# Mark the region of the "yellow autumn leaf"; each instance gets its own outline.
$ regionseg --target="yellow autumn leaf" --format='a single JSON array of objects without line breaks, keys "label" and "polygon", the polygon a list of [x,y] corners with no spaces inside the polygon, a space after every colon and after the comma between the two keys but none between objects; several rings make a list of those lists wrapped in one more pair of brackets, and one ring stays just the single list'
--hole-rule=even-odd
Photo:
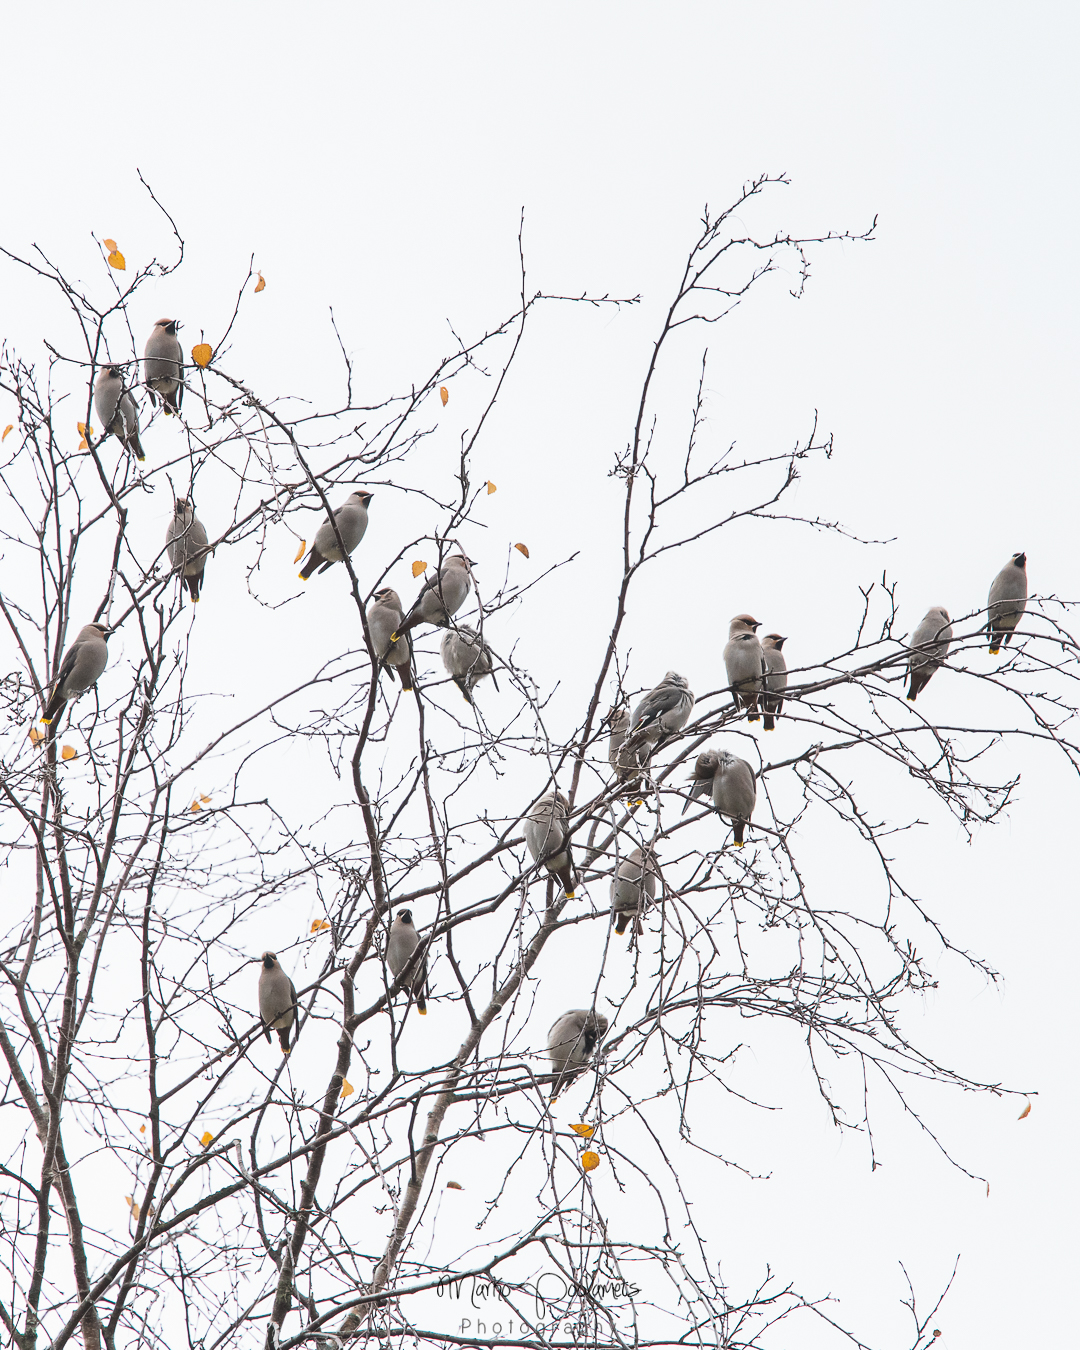
[{"label": "yellow autumn leaf", "polygon": [[486,484],[487,495],[491,495],[497,491],[497,487],[492,481],[488,480]]},{"label": "yellow autumn leaf", "polygon": [[76,749],[69,745],[63,745],[61,752],[61,756],[64,761],[69,761],[77,757],[78,753]]},{"label": "yellow autumn leaf", "polygon": [[6,436],[10,433],[13,428],[13,424],[8,424],[5,428],[3,432],[0,436],[0,442],[6,440]]},{"label": "yellow autumn leaf", "polygon": [[306,539],[301,540],[300,547],[294,559],[294,565],[300,562],[306,551]]},{"label": "yellow autumn leaf", "polygon": [[199,801],[207,805],[211,801],[211,797],[205,794],[200,794]]},{"label": "yellow autumn leaf", "polygon": [[417,560],[412,563],[412,576],[415,578],[422,574],[427,568],[428,565],[425,561]]},{"label": "yellow autumn leaf", "polygon": [[1031,1108],[1031,1104],[1029,1100],[1024,1107],[1017,1120],[1023,1120],[1030,1114]]},{"label": "yellow autumn leaf", "polygon": [[258,280],[254,289],[254,293],[258,293],[265,289],[266,283],[264,278],[261,272],[257,273]]},{"label": "yellow autumn leaf", "polygon": [[139,1206],[136,1204],[131,1196],[124,1196],[125,1200],[128,1204],[132,1215],[137,1220],[140,1214]]},{"label": "yellow autumn leaf", "polygon": [[311,933],[327,930],[331,928],[331,924],[324,919],[317,919],[312,922],[310,930]]},{"label": "yellow autumn leaf", "polygon": [[581,1155],[581,1162],[583,1170],[587,1173],[593,1170],[599,1166],[600,1160],[599,1156],[595,1152],[587,1151]]},{"label": "yellow autumn leaf", "polygon": [[147,1128],[145,1122],[144,1124],[140,1126],[140,1133],[145,1133]]},{"label": "yellow autumn leaf", "polygon": [[28,734],[31,741],[35,746],[45,739],[44,734],[39,731],[36,726],[31,726]]},{"label": "yellow autumn leaf", "polygon": [[111,252],[117,250],[118,246],[117,242],[109,237],[103,240],[104,246]]},{"label": "yellow autumn leaf", "polygon": [[451,1190],[456,1190],[460,1191],[464,1189],[461,1184],[454,1181],[448,1181],[446,1184],[446,1189]]},{"label": "yellow autumn leaf", "polygon": [[342,1089],[340,1094],[342,1099],[346,1098],[354,1092],[354,1088],[352,1086],[347,1080],[343,1079]]},{"label": "yellow autumn leaf", "polygon": [[106,261],[109,265],[116,270],[126,270],[126,262],[123,254],[115,249],[108,254]]},{"label": "yellow autumn leaf", "polygon": [[93,435],[93,428],[87,424],[77,423],[77,428],[82,439],[80,440],[79,449],[87,449],[89,440]]},{"label": "yellow autumn leaf", "polygon": [[591,1138],[594,1133],[594,1127],[583,1123],[571,1125],[571,1129],[579,1136],[586,1139]]},{"label": "yellow autumn leaf", "polygon": [[517,543],[513,546],[527,558],[531,557],[528,547],[522,543]]},{"label": "yellow autumn leaf", "polygon": [[209,365],[213,355],[213,350],[210,344],[205,343],[195,344],[191,351],[191,355],[194,362],[201,368],[205,368]]},{"label": "yellow autumn leaf", "polygon": [[439,391],[442,405],[446,406],[448,402],[448,391],[446,387],[442,386]]},{"label": "yellow autumn leaf", "polygon": [[192,803],[190,807],[190,812],[197,812],[201,811],[202,807],[197,798]]},{"label": "yellow autumn leaf", "polygon": [[209,1147],[213,1140],[213,1136],[211,1132],[207,1131],[200,1137],[200,1143],[204,1148]]}]

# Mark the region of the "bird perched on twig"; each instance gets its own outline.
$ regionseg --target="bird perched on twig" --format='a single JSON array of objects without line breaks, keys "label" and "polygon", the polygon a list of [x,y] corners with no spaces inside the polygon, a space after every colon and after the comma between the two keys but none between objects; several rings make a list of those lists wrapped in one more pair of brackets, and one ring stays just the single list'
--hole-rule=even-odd
[{"label": "bird perched on twig", "polygon": [[490,675],[497,690],[498,686],[493,673],[493,661],[490,649],[474,628],[462,625],[446,632],[441,644],[441,654],[445,668],[459,688],[467,702],[473,703],[472,693],[480,679]]},{"label": "bird perched on twig", "polygon": [[563,1078],[574,1074],[587,1065],[608,1027],[608,1020],[604,1015],[585,1009],[569,1010],[558,1018],[549,1030],[547,1046],[553,1070],[557,1076],[551,1092],[553,1099]]},{"label": "bird perched on twig", "polygon": [[541,798],[530,811],[525,821],[525,838],[529,852],[534,862],[542,862],[549,872],[558,877],[567,899],[574,897],[575,879],[571,848],[568,838],[568,802],[561,792],[553,791]]},{"label": "bird perched on twig", "polygon": [[698,756],[692,772],[690,794],[691,798],[710,792],[716,812],[732,818],[734,841],[737,847],[743,847],[745,827],[750,821],[756,802],[755,774],[748,762],[727,752],[708,750]]},{"label": "bird perched on twig", "polygon": [[178,320],[163,318],[156,322],[144,350],[144,377],[152,402],[160,395],[166,414],[177,414],[181,404],[184,390],[182,373],[183,369],[182,350],[177,335]]},{"label": "bird perched on twig", "polygon": [[118,366],[110,364],[102,367],[96,378],[94,386],[94,407],[105,433],[115,435],[138,461],[146,460],[140,443],[137,407],[132,394],[125,388],[123,374]]},{"label": "bird perched on twig", "polygon": [[174,516],[167,527],[166,540],[168,558],[173,568],[187,585],[193,603],[198,603],[207,557],[208,540],[206,530],[195,514],[191,504],[186,498],[176,498]]},{"label": "bird perched on twig", "polygon": [[984,629],[989,635],[989,651],[992,656],[998,654],[1003,643],[1008,644],[1026,608],[1028,589],[1026,569],[1026,553],[1019,552],[1013,554],[1010,560],[996,576],[990,588],[987,607],[988,619]]},{"label": "bird perched on twig", "polygon": [[766,668],[762,645],[755,633],[761,623],[748,614],[740,614],[731,619],[728,639],[723,655],[728,681],[731,687],[736,708],[746,708],[749,722],[759,720],[758,702],[763,686],[763,678]]},{"label": "bird perched on twig", "polygon": [[[337,536],[332,524],[327,520],[320,526],[315,536],[314,543],[302,567],[298,577],[306,581],[317,568],[321,574],[336,562],[342,561],[345,554],[351,554],[364,537],[368,523],[368,506],[374,494],[365,490],[357,490],[350,495],[343,504],[335,509],[333,514],[337,527]],[[344,547],[344,555],[338,543],[338,534]]]},{"label": "bird perched on twig", "polygon": [[929,610],[914,632],[910,645],[912,651],[909,660],[910,681],[907,699],[914,702],[920,692],[924,689],[947,654],[953,637],[953,631],[949,614],[942,606],[935,606]]},{"label": "bird perched on twig", "polygon": [[[409,909],[402,909],[398,913],[391,927],[386,950],[386,960],[395,979],[405,968],[421,941]],[[421,959],[412,976],[411,989],[416,1001],[417,1010],[420,1015],[426,1015],[427,970],[426,957]]]},{"label": "bird perched on twig", "polygon": [[657,883],[660,873],[651,849],[646,863],[643,848],[637,847],[621,861],[611,884],[612,913],[616,934],[623,934],[632,918],[634,925],[634,933],[640,935],[643,931],[641,917],[648,906],[655,899]]},{"label": "bird perched on twig", "polygon": [[478,565],[463,554],[454,554],[445,559],[436,575],[426,580],[414,604],[398,630],[397,638],[419,623],[429,623],[439,627],[447,627],[450,617],[458,611],[464,603],[472,587],[471,568]]},{"label": "bird perched on twig", "polygon": [[398,593],[387,586],[375,592],[366,612],[369,631],[376,657],[382,665],[397,673],[404,691],[411,691],[413,686],[411,666],[411,646],[408,638],[404,637],[395,643],[392,638],[403,618],[403,613]]},{"label": "bird perched on twig", "polygon": [[46,726],[53,722],[65,703],[92,687],[105,669],[108,658],[107,640],[110,630],[101,623],[93,622],[82,627],[63,657],[59,670],[53,681],[53,691],[41,720]]},{"label": "bird perched on twig", "polygon": [[635,782],[640,779],[641,770],[647,766],[652,746],[645,744],[638,748],[629,748],[625,745],[630,725],[629,711],[623,703],[611,709],[607,717],[609,732],[608,758],[613,771],[620,783],[632,788]]},{"label": "bird perched on twig", "polygon": [[775,727],[775,718],[779,718],[783,702],[782,691],[786,688],[788,680],[786,660],[782,652],[782,647],[787,638],[775,633],[766,636],[762,641],[762,650],[766,673],[761,703],[764,731],[772,731]]},{"label": "bird perched on twig", "polygon": [[289,1054],[291,1031],[296,1018],[297,1000],[295,988],[291,979],[281,968],[275,953],[269,951],[262,953],[258,991],[260,1015],[266,1040],[270,1042],[270,1029],[277,1030],[282,1053]]},{"label": "bird perched on twig", "polygon": [[622,746],[629,753],[648,745],[650,754],[663,737],[674,735],[685,726],[693,709],[695,698],[686,677],[673,671],[668,671],[660,682],[641,699],[631,715],[629,734]]}]

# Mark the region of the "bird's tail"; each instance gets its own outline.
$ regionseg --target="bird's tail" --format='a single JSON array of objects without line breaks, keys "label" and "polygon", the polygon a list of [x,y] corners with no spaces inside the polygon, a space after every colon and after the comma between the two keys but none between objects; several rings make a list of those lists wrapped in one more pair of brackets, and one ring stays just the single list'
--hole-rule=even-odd
[{"label": "bird's tail", "polygon": [[146,458],[140,442],[138,429],[135,427],[130,431],[126,442],[127,446],[139,462],[143,462]]},{"label": "bird's tail", "polygon": [[740,819],[734,819],[733,826],[734,841],[736,846],[740,848],[744,846],[744,835],[746,822]]},{"label": "bird's tail", "polygon": [[203,575],[201,572],[189,576],[185,578],[188,587],[192,602],[198,603]]},{"label": "bird's tail", "polygon": [[312,574],[325,560],[319,552],[318,549],[313,546],[299,573],[299,578],[306,581]]}]

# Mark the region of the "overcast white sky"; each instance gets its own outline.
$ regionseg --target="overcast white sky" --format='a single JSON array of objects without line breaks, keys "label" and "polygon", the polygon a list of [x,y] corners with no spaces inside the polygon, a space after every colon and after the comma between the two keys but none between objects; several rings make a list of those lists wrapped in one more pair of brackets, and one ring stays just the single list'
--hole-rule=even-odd
[{"label": "overcast white sky", "polygon": [[[805,651],[849,630],[861,583],[896,577],[912,625],[931,603],[970,610],[1013,550],[1027,549],[1033,589],[1080,597],[1075,541],[1076,449],[1077,8],[1072,4],[414,5],[24,6],[5,15],[3,245],[24,254],[35,242],[56,262],[87,276],[96,255],[89,233],[114,236],[132,263],[168,245],[135,172],[140,168],[189,243],[185,271],[140,317],[180,311],[189,334],[220,331],[252,252],[268,283],[255,319],[250,303],[236,335],[232,368],[267,390],[331,399],[338,376],[326,319],[329,305],[372,395],[406,384],[447,348],[446,319],[471,336],[514,308],[518,214],[525,207],[530,288],[643,296],[637,311],[543,318],[478,465],[500,488],[491,510],[546,563],[592,541],[594,504],[578,483],[583,455],[605,464],[631,432],[634,388],[705,201],[721,208],[762,169],[791,176],[752,223],[805,232],[879,224],[876,242],[823,253],[798,305],[778,286],[716,333],[709,405],[719,443],[781,450],[807,430],[815,409],[838,446],[832,466],[801,489],[799,506],[836,516],[889,546],[816,552],[794,533],[776,537],[736,580]],[[942,1350],[1059,1343],[1073,1323],[1064,1302],[1076,1268],[1075,779],[1032,756],[1010,822],[966,845],[945,830],[909,861],[956,936],[1005,974],[993,990],[948,961],[911,1034],[971,1076],[1039,1090],[1029,1119],[1018,1123],[1016,1099],[934,1094],[934,1127],[991,1192],[953,1171],[901,1120],[884,1117],[885,1166],[871,1176],[864,1149],[838,1137],[802,1090],[747,1136],[766,1182],[730,1181],[711,1255],[739,1276],[766,1259],[806,1289],[840,1295],[855,1327],[887,1327],[902,1291],[898,1261],[929,1291],[962,1253],[957,1285],[939,1319]],[[656,605],[633,621],[642,684],[667,667],[672,632],[700,626],[703,658],[717,660],[705,572],[657,577]],[[41,291],[5,265],[3,335],[28,348],[42,336]],[[210,581],[200,619],[209,635],[235,628],[242,586]],[[331,618],[335,592],[323,585],[299,622],[301,646]],[[366,549],[399,532],[377,500]],[[570,576],[548,592],[555,607],[573,595]]]}]

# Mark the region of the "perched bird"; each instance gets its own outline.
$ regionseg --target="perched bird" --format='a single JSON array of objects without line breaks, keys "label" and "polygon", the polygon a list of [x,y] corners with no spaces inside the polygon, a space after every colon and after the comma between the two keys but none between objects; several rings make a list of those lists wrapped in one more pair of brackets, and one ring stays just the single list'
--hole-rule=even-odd
[{"label": "perched bird", "polygon": [[552,1089],[553,1097],[559,1079],[584,1067],[592,1057],[599,1042],[607,1031],[608,1021],[604,1015],[585,1009],[569,1010],[560,1016],[549,1030],[547,1048],[557,1080]]},{"label": "perched bird", "polygon": [[53,691],[41,721],[47,725],[53,722],[65,702],[76,697],[94,685],[106,667],[108,657],[107,644],[109,629],[103,624],[93,622],[81,628],[74,642],[65,653],[59,670],[53,682]]},{"label": "perched bird", "polygon": [[621,861],[611,884],[612,911],[617,935],[624,933],[630,920],[634,920],[634,931],[639,935],[642,931],[641,916],[655,898],[657,881],[660,875],[651,849],[646,864],[644,852],[639,846]]},{"label": "perched bird", "polygon": [[167,529],[166,538],[167,551],[170,563],[187,584],[193,604],[198,602],[207,556],[208,540],[205,528],[196,516],[189,500],[182,498],[176,498],[174,516]]},{"label": "perched bird", "polygon": [[463,555],[455,554],[447,557],[436,575],[426,580],[414,604],[398,630],[399,637],[418,623],[427,623],[446,628],[450,617],[460,609],[468,595],[472,585],[471,568],[478,565]]},{"label": "perched bird", "polygon": [[786,638],[778,634],[769,634],[762,641],[762,650],[766,673],[764,684],[765,688],[761,701],[763,717],[763,730],[768,731],[774,730],[775,725],[774,718],[780,717],[783,700],[781,695],[788,682],[786,660],[781,651]]},{"label": "perched bird", "polygon": [[445,668],[459,688],[467,702],[473,703],[472,692],[481,679],[489,675],[494,679],[491,651],[473,627],[462,625],[447,631],[441,644],[441,654]]},{"label": "perched bird", "polygon": [[258,989],[260,1015],[266,1040],[270,1042],[270,1029],[276,1029],[283,1054],[288,1054],[290,1046],[290,1034],[296,1018],[297,1000],[295,988],[292,981],[281,968],[274,952],[266,951],[261,956],[262,968],[260,973]]},{"label": "perched bird", "polygon": [[[364,537],[368,522],[368,504],[374,495],[366,490],[359,490],[350,494],[345,503],[334,510],[334,519],[346,554],[351,554]],[[317,568],[322,572],[344,558],[333,525],[327,520],[318,528],[313,545],[299,573],[299,578],[306,581]]]},{"label": "perched bird", "polygon": [[998,654],[1001,645],[1009,643],[1016,627],[1025,611],[1028,594],[1025,552],[1013,553],[1011,559],[1001,570],[992,583],[988,598],[988,620],[985,627],[990,639],[989,651],[992,656]]},{"label": "perched bird", "polygon": [[[386,950],[387,962],[395,978],[402,972],[421,941],[413,922],[411,911],[403,908],[398,913],[391,927]],[[426,1002],[427,968],[425,958],[420,961],[412,976],[412,992],[415,996],[418,1014],[427,1014]]]},{"label": "perched bird", "polygon": [[567,899],[574,897],[575,879],[571,848],[568,839],[568,802],[561,792],[553,791],[541,798],[530,811],[525,821],[525,838],[529,852],[534,862],[542,862],[550,873],[558,877]]},{"label": "perched bird", "polygon": [[135,457],[140,462],[146,458],[140,443],[137,408],[133,396],[124,386],[123,376],[119,366],[105,365],[100,370],[94,383],[94,407],[105,433],[115,435]]},{"label": "perched bird", "polygon": [[913,634],[910,645],[912,651],[909,660],[910,683],[906,699],[913,702],[925,687],[947,654],[953,637],[953,631],[949,614],[943,607],[935,606],[929,610]]},{"label": "perched bird", "polygon": [[393,644],[391,639],[403,617],[399,594],[391,588],[385,587],[375,592],[366,614],[369,630],[377,659],[386,667],[397,673],[404,691],[409,692],[413,688],[411,666],[411,648],[407,636]]},{"label": "perched bird", "polygon": [[182,401],[184,387],[182,380],[183,361],[181,348],[177,335],[178,320],[162,318],[157,321],[146,344],[144,351],[144,378],[152,400],[160,396],[167,414],[177,414]]},{"label": "perched bird", "polygon": [[749,822],[756,803],[755,775],[748,762],[725,751],[710,751],[698,755],[692,775],[691,797],[700,796],[710,791],[714,808],[719,813],[732,818],[735,845],[743,848],[745,827]]},{"label": "perched bird", "polygon": [[747,613],[731,619],[728,642],[723,651],[723,657],[736,708],[747,708],[749,722],[758,720],[758,700],[763,687],[763,678],[766,668],[762,645],[755,634],[760,623]]},{"label": "perched bird", "polygon": [[644,745],[637,749],[629,748],[625,745],[630,725],[630,718],[627,706],[620,704],[610,710],[607,719],[609,733],[608,759],[619,782],[627,784],[640,777],[640,770],[647,765],[652,746]]},{"label": "perched bird", "polygon": [[624,742],[624,748],[628,753],[648,744],[650,754],[663,736],[671,735],[681,730],[689,719],[695,699],[685,676],[669,670],[660,682],[641,699],[632,714],[629,735]]}]

